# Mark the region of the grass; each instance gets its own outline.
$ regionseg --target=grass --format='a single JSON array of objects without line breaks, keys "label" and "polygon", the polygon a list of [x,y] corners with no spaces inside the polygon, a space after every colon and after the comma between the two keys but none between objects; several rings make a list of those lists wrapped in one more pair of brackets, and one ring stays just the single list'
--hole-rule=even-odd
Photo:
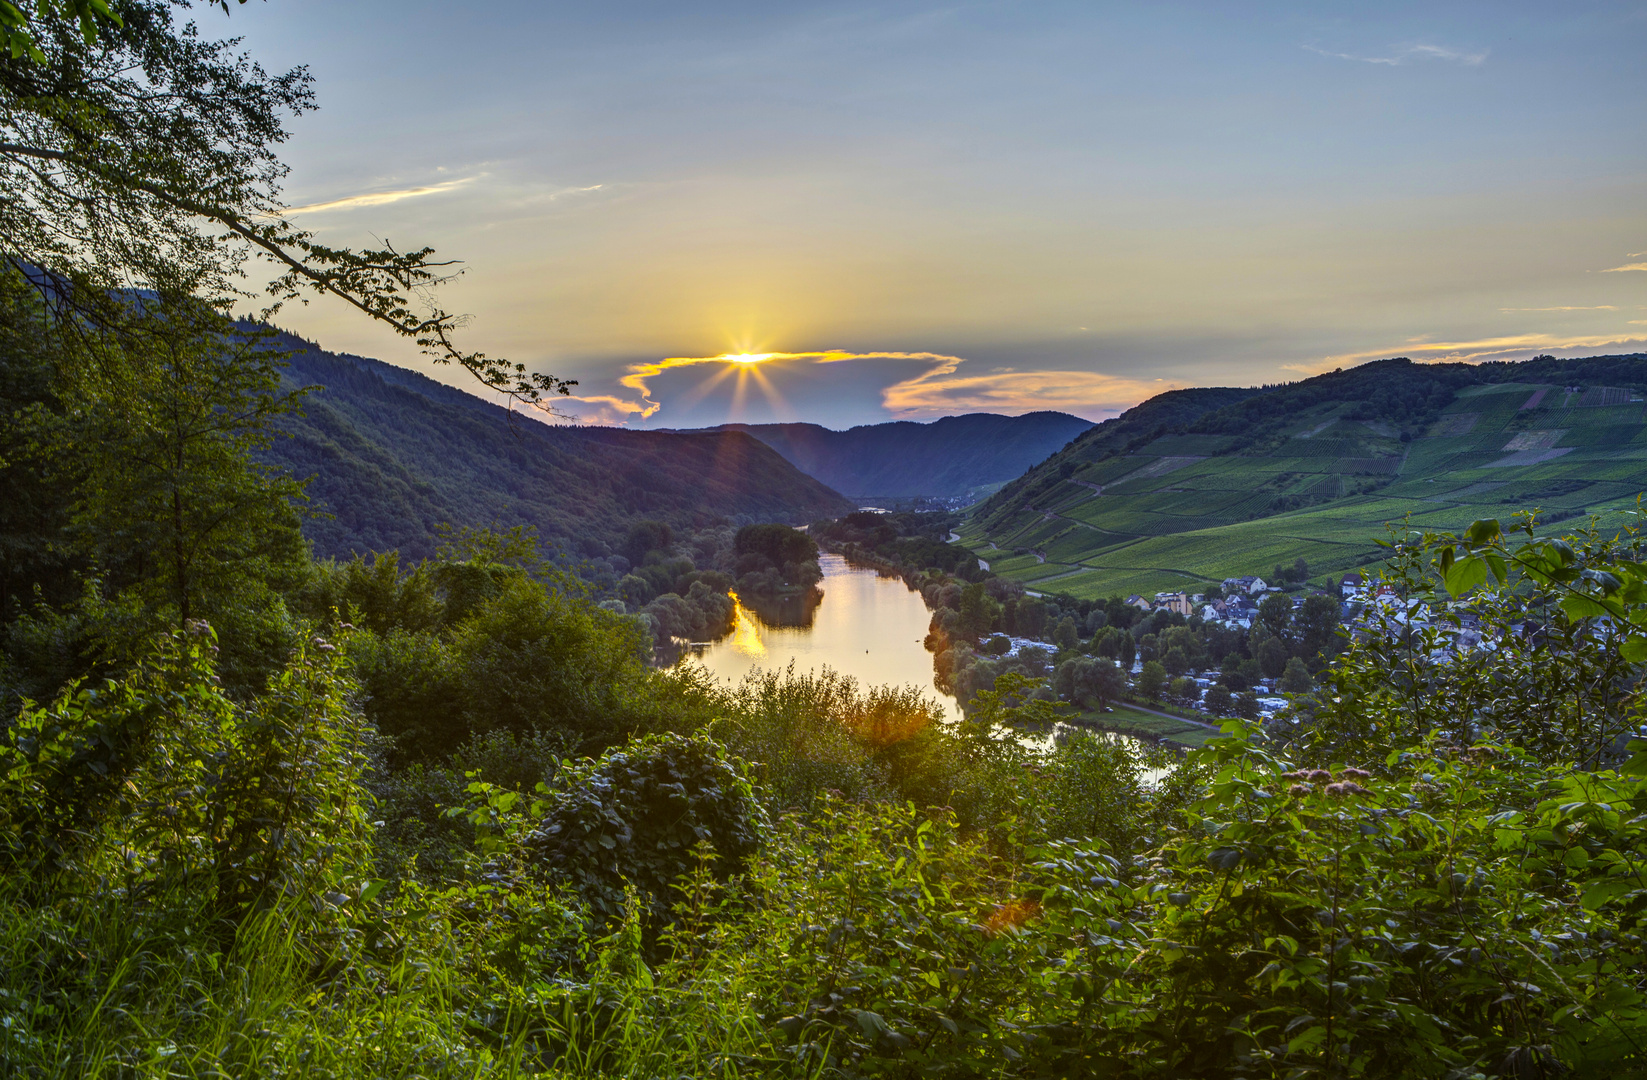
[{"label": "grass", "polygon": [[1156,715],[1122,703],[1115,703],[1111,713],[1084,712],[1076,719],[1080,722],[1127,735],[1162,740],[1187,746],[1198,746],[1220,732],[1201,725]]},{"label": "grass", "polygon": [[[1048,556],[1046,564],[1018,559],[992,564],[1002,575],[1030,584],[1080,569],[1090,571],[1052,581],[1047,588],[1082,598],[1162,591],[1239,574],[1268,574],[1275,565],[1303,557],[1317,575],[1375,566],[1385,555],[1376,543],[1392,524],[1408,518],[1418,528],[1457,531],[1479,518],[1505,516],[1514,508],[1536,506],[1565,517],[1600,512],[1604,528],[1616,527],[1647,483],[1647,419],[1642,402],[1579,408],[1555,387],[1534,410],[1521,409],[1538,385],[1507,384],[1466,388],[1431,431],[1455,432],[1399,444],[1384,431],[1339,418],[1337,405],[1300,417],[1287,438],[1267,456],[1218,453],[1231,440],[1206,436],[1166,436],[1134,452],[1080,466],[1073,479],[1105,485],[1103,495],[1067,480],[1034,499],[1037,511],[998,510],[989,523],[971,522],[962,535],[975,543],[986,536],[1005,547],[1034,547]],[[1566,429],[1558,444],[1574,449],[1556,460],[1527,466],[1486,467],[1508,456],[1503,446],[1522,432]],[[1162,459],[1210,455],[1172,469]]]}]

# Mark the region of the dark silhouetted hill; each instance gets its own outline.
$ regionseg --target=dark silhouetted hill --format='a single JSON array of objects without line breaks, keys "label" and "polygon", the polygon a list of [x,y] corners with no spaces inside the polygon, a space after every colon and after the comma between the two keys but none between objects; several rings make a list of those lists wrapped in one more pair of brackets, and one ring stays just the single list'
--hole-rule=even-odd
[{"label": "dark silhouetted hill", "polygon": [[267,460],[311,481],[307,490],[313,506],[334,516],[309,522],[304,530],[322,557],[396,548],[411,559],[433,555],[439,525],[530,525],[571,552],[591,555],[620,540],[634,520],[657,519],[687,531],[725,521],[741,524],[759,521],[803,522],[847,512],[854,505],[746,433],[731,431],[673,433],[549,425],[507,411],[412,371],[370,359],[330,353],[292,335],[282,335],[279,346],[294,352],[286,377],[292,385],[320,385],[304,402],[305,416],[286,423],[293,438],[276,440]]},{"label": "dark silhouetted hill", "polygon": [[841,492],[859,496],[930,497],[959,496],[978,488],[1013,480],[1092,426],[1088,421],[1063,413],[1044,411],[1014,417],[982,413],[943,418],[926,424],[906,421],[859,426],[840,432],[809,423],[765,424],[729,424],[706,431],[744,431],[765,443],[802,471]]}]

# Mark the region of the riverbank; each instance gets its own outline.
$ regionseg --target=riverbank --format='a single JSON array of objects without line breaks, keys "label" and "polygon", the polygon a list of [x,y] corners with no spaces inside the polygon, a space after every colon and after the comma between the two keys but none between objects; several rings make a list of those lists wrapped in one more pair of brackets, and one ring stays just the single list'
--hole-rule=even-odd
[{"label": "riverbank", "polygon": [[1102,713],[1090,710],[1083,711],[1068,718],[1067,722],[1129,736],[1187,747],[1198,747],[1221,732],[1216,725],[1189,720],[1128,702],[1115,702],[1111,707],[1113,711]]}]

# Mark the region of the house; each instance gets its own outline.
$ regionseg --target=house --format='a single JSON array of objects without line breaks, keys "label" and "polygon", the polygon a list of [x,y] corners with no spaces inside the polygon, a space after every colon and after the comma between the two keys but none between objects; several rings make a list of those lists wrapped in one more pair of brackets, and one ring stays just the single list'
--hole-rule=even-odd
[{"label": "house", "polygon": [[1140,595],[1134,594],[1127,598],[1126,604],[1142,611],[1147,611],[1151,609],[1151,603]]},{"label": "house", "polygon": [[1243,576],[1239,577],[1226,578],[1222,583],[1225,595],[1233,595],[1239,593],[1249,595],[1257,595],[1268,591],[1269,587],[1262,578],[1254,576]]},{"label": "house", "polygon": [[1364,586],[1364,576],[1358,572],[1352,572],[1344,575],[1340,583],[1341,596],[1346,600],[1354,598]]},{"label": "house", "polygon": [[1167,592],[1156,594],[1154,607],[1163,608],[1187,617],[1193,612],[1193,604],[1189,597],[1183,592]]}]

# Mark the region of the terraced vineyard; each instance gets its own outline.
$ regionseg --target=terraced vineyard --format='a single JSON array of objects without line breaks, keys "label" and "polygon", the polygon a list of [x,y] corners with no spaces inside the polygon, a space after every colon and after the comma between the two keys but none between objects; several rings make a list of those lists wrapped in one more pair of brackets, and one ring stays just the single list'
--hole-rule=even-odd
[{"label": "terraced vineyard", "polygon": [[960,532],[963,541],[985,553],[995,571],[1041,590],[1091,597],[1196,587],[1236,574],[1269,574],[1275,565],[1305,558],[1315,579],[1378,562],[1389,522],[1456,530],[1481,517],[1507,517],[1517,509],[1539,507],[1549,522],[1596,514],[1605,528],[1621,524],[1647,483],[1647,355],[1561,361],[1546,357],[1518,364],[1420,366],[1391,360],[1263,391],[1181,392],[1210,394],[1199,414],[1177,401],[1174,423],[1162,424],[1158,398],[1096,428],[980,505]]}]

